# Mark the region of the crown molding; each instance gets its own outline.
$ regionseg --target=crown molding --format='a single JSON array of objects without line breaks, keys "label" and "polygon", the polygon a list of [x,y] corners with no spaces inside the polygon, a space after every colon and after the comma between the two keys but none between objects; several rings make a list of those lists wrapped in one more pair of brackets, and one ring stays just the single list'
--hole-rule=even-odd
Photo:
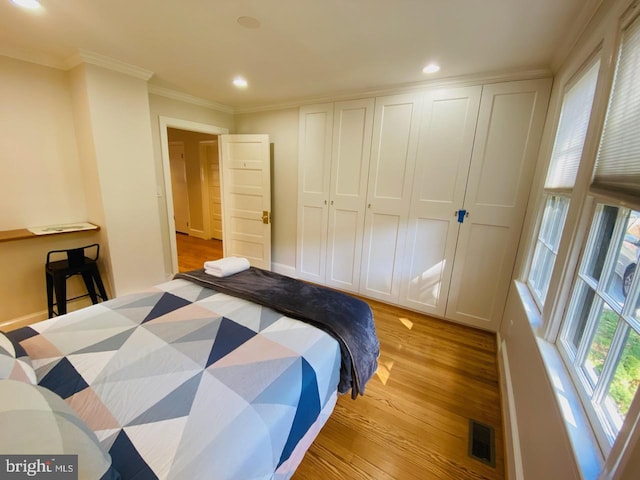
[{"label": "crown molding", "polygon": [[116,59],[92,52],[81,50],[80,50],[66,60],[66,69],[69,70],[81,64],[86,63],[108,69],[147,81],[153,76],[154,72]]},{"label": "crown molding", "polygon": [[414,92],[428,88],[438,88],[470,86],[510,81],[526,80],[553,77],[552,71],[548,68],[498,72],[492,72],[452,77],[395,85],[362,91],[345,92],[324,96],[308,97],[281,103],[258,106],[235,107],[233,113],[238,114],[254,113],[295,108],[306,105],[358,99],[362,98]]},{"label": "crown molding", "polygon": [[3,45],[0,45],[0,55],[22,61],[60,70],[66,70],[67,68],[66,63],[57,56],[44,53],[40,51]]},{"label": "crown molding", "polygon": [[233,107],[211,101],[198,97],[179,91],[164,87],[152,84],[148,84],[148,89],[149,93],[184,102],[220,111],[225,113],[234,114],[235,110]]}]

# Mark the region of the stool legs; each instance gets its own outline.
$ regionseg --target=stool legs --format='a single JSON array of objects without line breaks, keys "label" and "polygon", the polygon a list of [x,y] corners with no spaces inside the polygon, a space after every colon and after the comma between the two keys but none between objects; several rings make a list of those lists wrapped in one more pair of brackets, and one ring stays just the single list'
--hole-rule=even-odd
[{"label": "stool legs", "polygon": [[81,274],[88,293],[92,301],[92,305],[98,303],[98,300],[96,294],[94,283],[93,272],[83,271]]},{"label": "stool legs", "polygon": [[67,313],[66,302],[66,276],[63,272],[62,274],[55,274],[53,279],[55,296],[56,300],[57,310],[57,315],[62,315]]},{"label": "stool legs", "polygon": [[[66,298],[67,292],[66,283],[68,276],[63,272],[55,272],[52,274],[46,273],[48,317],[52,318],[54,314],[61,315],[67,313]],[[108,300],[105,288],[101,278],[99,270],[96,265],[92,265],[88,270],[78,273],[82,275],[83,280],[89,296],[93,305],[98,303],[98,296],[103,301]],[[57,312],[54,312],[54,305],[57,306]],[[97,286],[98,294],[96,291]]]},{"label": "stool legs", "polygon": [[48,318],[53,318],[53,307],[54,303],[53,296],[54,285],[53,278],[49,274],[45,272],[46,279],[47,295],[48,314]]},{"label": "stool legs", "polygon": [[[99,295],[103,301],[109,300],[108,299],[105,288],[102,281],[99,269],[97,265],[93,265],[91,271],[93,278],[98,289]],[[98,302],[93,302],[96,303]]]}]

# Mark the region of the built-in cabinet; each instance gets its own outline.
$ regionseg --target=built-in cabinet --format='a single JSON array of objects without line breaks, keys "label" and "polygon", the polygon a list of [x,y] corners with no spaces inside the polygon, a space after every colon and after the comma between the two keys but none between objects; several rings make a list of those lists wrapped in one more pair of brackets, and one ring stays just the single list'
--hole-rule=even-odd
[{"label": "built-in cabinet", "polygon": [[366,201],[374,107],[374,99],[363,99],[301,108],[300,117],[301,158],[306,160],[300,163],[299,174],[298,259],[298,274],[301,278],[325,284],[348,291],[357,292],[359,287],[365,200]]},{"label": "built-in cabinet", "polygon": [[550,79],[461,87],[426,89],[420,92],[300,108],[300,143],[298,241],[298,275],[303,278],[474,326],[494,331],[498,328],[512,272],[549,97]]},{"label": "built-in cabinet", "polygon": [[376,98],[373,140],[367,196],[365,228],[362,248],[363,254],[362,277],[359,291],[364,295],[384,301],[398,303],[400,285],[402,277],[402,254],[404,250],[419,131],[422,94],[407,94]]}]

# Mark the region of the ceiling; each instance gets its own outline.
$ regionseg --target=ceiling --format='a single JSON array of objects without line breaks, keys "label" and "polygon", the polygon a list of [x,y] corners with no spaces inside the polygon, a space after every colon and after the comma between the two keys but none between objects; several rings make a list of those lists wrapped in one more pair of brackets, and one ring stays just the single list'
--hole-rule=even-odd
[{"label": "ceiling", "polygon": [[[0,0],[0,53],[65,69],[67,60],[80,50],[105,56],[154,72],[149,83],[238,109],[274,105],[386,88],[439,79],[530,70],[549,70],[559,53],[565,51],[588,19],[598,0],[41,0],[42,8],[36,11],[21,10],[8,0]],[[443,67],[437,74],[428,77],[421,69],[433,60]],[[237,74],[247,78],[248,87],[239,90],[230,83]],[[238,22],[239,17],[250,17],[248,27]]]}]

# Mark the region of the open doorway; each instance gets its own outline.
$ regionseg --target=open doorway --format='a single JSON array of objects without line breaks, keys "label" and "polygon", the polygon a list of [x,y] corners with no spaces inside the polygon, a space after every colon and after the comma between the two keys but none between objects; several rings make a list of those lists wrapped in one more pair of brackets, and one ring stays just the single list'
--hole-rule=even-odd
[{"label": "open doorway", "polygon": [[165,117],[160,117],[161,142],[165,180],[166,202],[173,273],[201,268],[205,261],[223,257],[222,230],[222,204],[220,192],[220,177],[218,151],[218,135],[228,133],[227,129],[210,125]]},{"label": "open doorway", "polygon": [[218,135],[198,132],[169,127],[167,131],[176,241],[178,264],[178,270],[182,272],[202,268],[204,262],[218,259],[223,257],[222,232],[222,208],[218,144]]}]

